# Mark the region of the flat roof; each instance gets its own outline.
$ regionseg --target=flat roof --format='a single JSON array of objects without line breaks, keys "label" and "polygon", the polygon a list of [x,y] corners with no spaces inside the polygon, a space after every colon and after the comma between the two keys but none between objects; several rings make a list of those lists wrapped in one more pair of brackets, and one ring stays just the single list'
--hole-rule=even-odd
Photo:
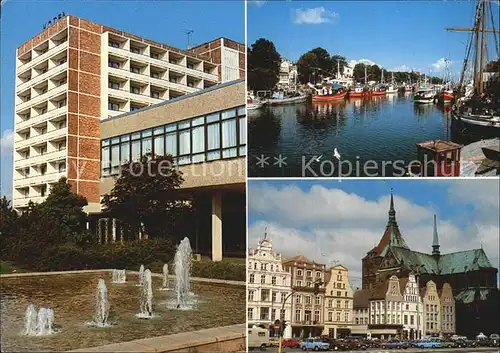
[{"label": "flat roof", "polygon": [[235,80],[215,85],[211,87],[201,90],[168,100],[158,103],[139,109],[122,114],[111,117],[106,117],[108,118],[101,119],[101,123],[107,122],[118,119],[151,109],[170,104],[186,99],[190,98],[220,89],[226,87],[244,82],[246,81],[243,77],[239,79]]}]

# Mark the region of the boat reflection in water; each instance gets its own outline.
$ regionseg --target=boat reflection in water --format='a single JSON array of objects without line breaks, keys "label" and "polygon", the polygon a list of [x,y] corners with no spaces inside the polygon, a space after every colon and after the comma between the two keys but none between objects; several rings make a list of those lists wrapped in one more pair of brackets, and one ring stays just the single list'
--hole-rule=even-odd
[{"label": "boat reflection in water", "polygon": [[[337,167],[338,161],[333,156],[333,152],[336,147],[344,161],[350,162],[354,166],[357,161],[362,167],[367,161],[374,161],[378,166],[376,170],[370,169],[369,174],[362,170],[355,172],[345,170],[351,176],[399,176],[390,165],[382,169],[382,161],[402,161],[405,165],[416,158],[415,143],[437,139],[450,140],[451,119],[448,107],[438,108],[435,104],[423,105],[414,105],[412,93],[401,92],[393,97],[385,96],[343,100],[336,102],[312,103],[273,107],[268,107],[249,117],[249,163],[248,170],[249,176],[287,176],[291,177],[314,176],[338,176],[320,173],[321,163],[310,166],[314,173],[304,169],[304,162],[314,157],[323,155],[322,162],[327,161]],[[256,157],[262,155],[270,157],[270,165],[258,166]],[[281,155],[286,158],[286,165],[273,165],[273,158]]]}]

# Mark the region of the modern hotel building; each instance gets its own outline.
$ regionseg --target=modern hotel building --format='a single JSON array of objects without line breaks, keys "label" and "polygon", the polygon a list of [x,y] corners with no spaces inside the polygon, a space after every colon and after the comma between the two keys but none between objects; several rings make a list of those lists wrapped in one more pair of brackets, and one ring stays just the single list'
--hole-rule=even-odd
[{"label": "modern hotel building", "polygon": [[[42,202],[48,194],[51,185],[61,177],[67,177],[74,191],[88,199],[88,212],[100,211],[101,135],[101,120],[141,110],[149,106],[215,87],[222,82],[232,81],[245,76],[244,45],[225,38],[220,38],[189,51],[185,51],[69,15],[62,18],[22,45],[17,50],[16,70],[15,123],[13,190],[13,207],[20,212],[27,207],[29,201]],[[192,162],[201,157],[192,156]],[[176,119],[182,119],[180,112]],[[178,153],[184,153],[181,146]],[[220,151],[226,154],[234,152]]]}]

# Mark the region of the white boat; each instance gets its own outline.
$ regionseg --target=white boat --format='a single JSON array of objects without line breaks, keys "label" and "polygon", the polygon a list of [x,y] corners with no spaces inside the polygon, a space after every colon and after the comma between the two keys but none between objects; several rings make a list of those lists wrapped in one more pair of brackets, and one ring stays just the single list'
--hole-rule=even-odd
[{"label": "white boat", "polygon": [[264,104],[264,103],[251,97],[252,96],[248,96],[247,99],[247,103],[246,107],[248,111],[256,110],[261,108]]},{"label": "white boat", "polygon": [[280,105],[289,104],[302,103],[306,101],[307,99],[307,95],[300,95],[298,96],[285,98],[285,97],[276,98],[272,98],[267,101],[268,104],[273,105]]},{"label": "white boat", "polygon": [[428,104],[433,103],[435,94],[433,90],[429,88],[421,88],[415,93],[414,98],[414,103],[419,104]]},{"label": "white boat", "polygon": [[386,89],[386,93],[389,94],[394,94],[398,92],[398,90],[395,86],[391,85]]},{"label": "white boat", "polygon": [[472,112],[472,108],[469,108],[461,113],[457,112],[453,113],[454,117],[460,119],[464,124],[495,128],[500,128],[500,115],[496,114],[480,114]]}]

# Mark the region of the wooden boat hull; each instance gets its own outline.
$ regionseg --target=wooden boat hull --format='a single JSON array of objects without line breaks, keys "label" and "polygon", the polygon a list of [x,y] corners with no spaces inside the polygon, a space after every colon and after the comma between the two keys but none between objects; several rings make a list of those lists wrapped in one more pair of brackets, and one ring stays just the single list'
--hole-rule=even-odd
[{"label": "wooden boat hull", "polygon": [[372,91],[369,93],[373,96],[381,96],[386,95],[386,91]]},{"label": "wooden boat hull", "polygon": [[345,92],[341,93],[332,95],[313,95],[312,97],[312,101],[315,102],[324,102],[335,101],[344,100],[346,96],[347,93]]},{"label": "wooden boat hull", "polygon": [[349,98],[361,98],[365,96],[365,92],[358,92],[350,91],[348,95]]}]

